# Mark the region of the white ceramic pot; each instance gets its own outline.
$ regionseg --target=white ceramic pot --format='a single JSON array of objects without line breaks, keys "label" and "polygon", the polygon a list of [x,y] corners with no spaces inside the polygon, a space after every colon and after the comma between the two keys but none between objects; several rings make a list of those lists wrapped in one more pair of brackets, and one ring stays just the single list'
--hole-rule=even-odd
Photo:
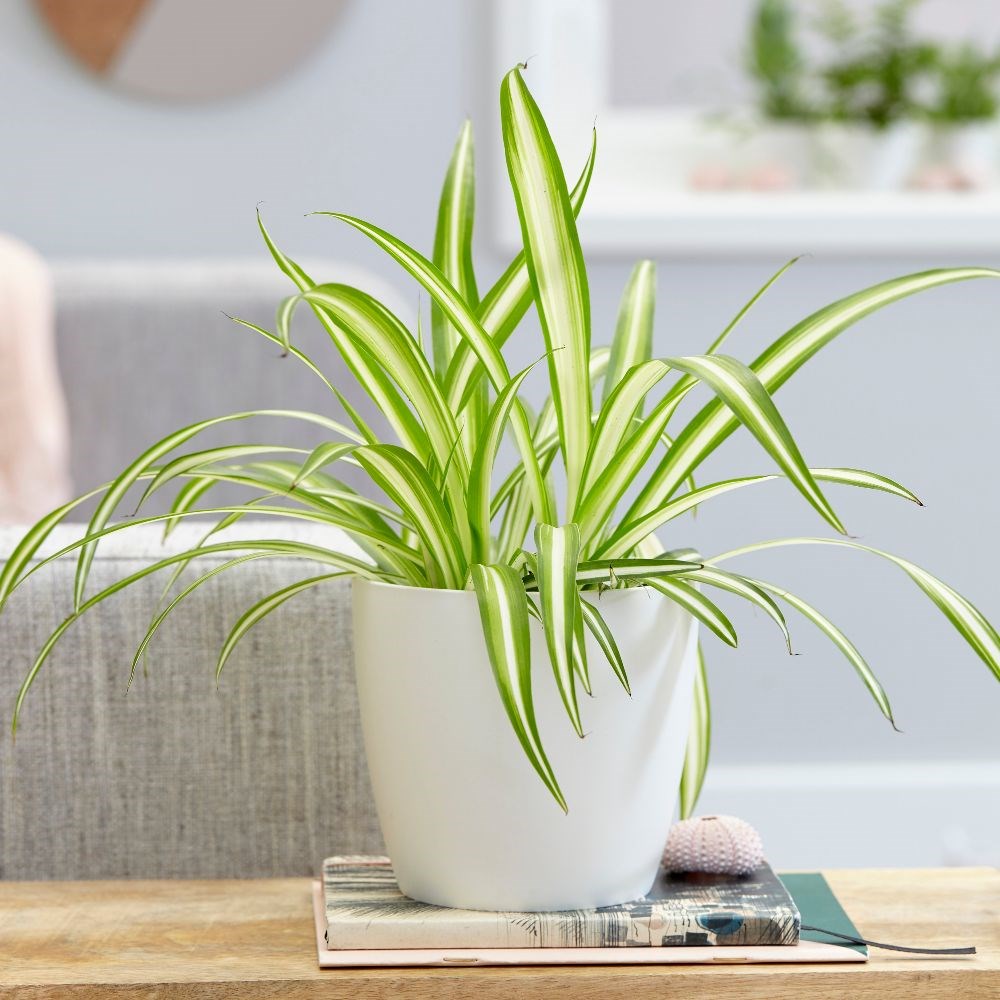
[{"label": "white ceramic pot", "polygon": [[931,158],[937,152],[937,161],[954,172],[953,183],[954,187],[976,189],[989,187],[993,183],[997,168],[997,130],[994,122],[974,122],[957,125],[938,131],[931,141]]},{"label": "white ceramic pot", "polygon": [[882,131],[864,123],[846,122],[824,122],[814,127],[815,187],[838,189],[844,188],[877,191],[899,190],[905,188],[919,164],[923,132],[920,123],[905,121],[894,123]]},{"label": "white ceramic pot", "polygon": [[354,647],[364,740],[381,827],[401,889],[413,898],[440,905],[489,910],[558,910],[608,905],[639,897],[650,889],[675,808],[692,707],[697,630],[691,617],[661,596],[644,589],[607,592],[598,600],[601,612],[617,639],[631,684],[632,698],[624,692],[595,642],[587,635],[593,698],[580,693],[585,739],[576,737],[558,697],[541,628],[532,620],[533,693],[540,734],[570,810],[564,815],[531,767],[503,710],[489,665],[475,593],[391,586],[355,578],[353,593]]}]

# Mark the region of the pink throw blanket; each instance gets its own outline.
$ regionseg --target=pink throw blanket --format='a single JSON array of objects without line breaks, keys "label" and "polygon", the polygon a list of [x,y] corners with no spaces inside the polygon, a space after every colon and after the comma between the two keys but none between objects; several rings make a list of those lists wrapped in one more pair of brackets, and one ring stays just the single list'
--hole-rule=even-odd
[{"label": "pink throw blanket", "polygon": [[30,247],[0,235],[0,523],[30,523],[66,499],[69,493],[67,418],[65,404],[59,381],[54,342],[54,308],[51,274],[43,261]]}]

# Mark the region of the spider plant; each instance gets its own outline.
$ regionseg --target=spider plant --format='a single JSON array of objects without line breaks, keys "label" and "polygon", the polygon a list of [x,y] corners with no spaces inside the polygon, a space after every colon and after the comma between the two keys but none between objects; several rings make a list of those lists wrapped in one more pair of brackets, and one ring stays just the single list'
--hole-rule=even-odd
[{"label": "spider plant", "polygon": [[[990,669],[1000,678],[1000,637],[984,616],[955,590],[911,562],[840,536],[762,541],[706,558],[684,547],[679,517],[724,494],[784,478],[839,536],[844,528],[825,492],[827,483],[860,488],[919,503],[910,491],[883,475],[858,469],[809,466],[771,396],[822,348],[867,315],[902,298],[952,282],[1000,276],[1000,272],[974,267],[931,270],[880,283],[822,308],[786,331],[749,365],[722,351],[745,314],[789,266],[767,281],[701,356],[653,357],[654,264],[638,263],[625,288],[609,348],[593,348],[587,274],[576,223],[593,171],[596,141],[575,185],[569,187],[542,116],[517,67],[503,79],[500,98],[504,147],[524,248],[482,295],[472,257],[474,202],[473,136],[468,123],[461,130],[443,185],[432,259],[370,222],[339,213],[317,213],[355,230],[391,257],[428,293],[433,308],[430,348],[383,304],[356,288],[316,281],[259,227],[268,250],[295,290],[280,304],[273,332],[238,320],[311,370],[347,413],[347,424],[326,414],[269,410],[234,413],[186,426],[153,445],[111,482],[54,511],[29,530],[0,572],[0,603],[42,566],[72,553],[77,561],[72,612],[44,644],[22,684],[14,710],[15,729],[29,688],[58,640],[77,619],[113,594],[155,572],[170,571],[167,594],[132,661],[132,675],[163,620],[205,582],[249,560],[281,557],[320,567],[246,610],[222,646],[215,670],[220,675],[241,637],[288,598],[341,576],[357,575],[395,585],[475,591],[499,696],[527,758],[560,806],[567,807],[532,710],[532,668],[551,671],[572,727],[584,733],[578,691],[590,689],[590,670],[611,669],[627,691],[628,669],[596,599],[605,588],[649,587],[679,605],[725,643],[736,645],[736,632],[716,599],[721,592],[761,608],[788,639],[785,608],[815,624],[844,655],[890,723],[889,699],[864,657],[841,630],[818,610],[781,586],[722,567],[744,553],[786,545],[839,545],[888,560],[924,592]],[[100,539],[138,524],[160,523],[168,533],[182,518],[217,518],[199,544],[146,566],[91,595],[88,574]],[[289,334],[297,308],[311,309],[358,385],[385,415],[395,439],[383,442]],[[364,550],[361,558],[319,544],[271,539],[220,541],[215,532],[245,516],[298,519],[344,531]],[[266,442],[188,450],[204,431],[263,415],[315,426],[324,440],[311,451]],[[696,485],[692,473],[740,427],[754,436],[770,469],[761,474]],[[512,373],[502,349],[532,306],[543,335],[536,375],[547,369],[549,396],[535,414],[521,397],[534,366]],[[685,815],[697,799],[708,757],[709,699],[702,665],[681,795]],[[53,528],[90,497],[98,500],[84,537],[42,560],[32,558]],[[355,491],[335,475],[345,464],[367,472],[379,500]],[[530,619],[542,622],[550,663],[529,663]],[[219,506],[205,499],[223,482],[247,489],[245,502]],[[143,502],[168,487],[176,492],[168,514],[142,516]],[[517,457],[504,476],[495,471],[501,440],[512,431]],[[184,568],[208,555],[214,567],[177,590]],[[708,395],[690,419],[677,416],[681,401],[697,391]],[[586,662],[585,633],[594,635],[608,665]],[[119,519],[124,500],[135,487],[142,489],[137,516]],[[667,528],[672,551],[657,538]]]}]

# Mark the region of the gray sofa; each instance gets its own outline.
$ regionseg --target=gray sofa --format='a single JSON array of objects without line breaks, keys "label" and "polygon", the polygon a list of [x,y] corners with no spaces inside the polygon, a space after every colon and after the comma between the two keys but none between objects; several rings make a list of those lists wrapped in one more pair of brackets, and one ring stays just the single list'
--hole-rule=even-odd
[{"label": "gray sofa", "polygon": [[[303,875],[313,873],[324,855],[382,849],[364,761],[353,676],[349,583],[337,579],[290,600],[248,634],[228,665],[217,691],[214,679],[215,656],[229,628],[254,601],[311,572],[309,565],[285,559],[253,561],[214,579],[192,595],[162,627],[150,650],[147,677],[140,674],[126,697],[129,664],[159,598],[163,576],[147,578],[78,621],[64,637],[28,695],[15,743],[7,731],[18,686],[45,638],[71,610],[74,561],[66,558],[40,570],[13,596],[0,621],[3,668],[0,683],[0,879]],[[93,567],[90,594],[166,552],[189,547],[205,528],[192,524],[176,529],[164,550],[157,530],[140,526],[104,540]],[[298,537],[296,530],[260,524],[242,530],[263,537]],[[0,562],[22,533],[12,528],[0,531]],[[61,529],[49,550],[80,535],[78,525]],[[323,543],[351,550],[349,541],[333,533]]]},{"label": "gray sofa", "polygon": [[[163,581],[148,579],[70,629],[28,698],[16,744],[6,732],[19,683],[45,637],[71,610],[72,560],[37,573],[0,618],[0,729],[0,879],[309,874],[329,852],[380,849],[358,726],[351,656],[348,584],[339,581],[291,600],[247,637],[216,692],[213,673],[216,652],[227,631],[249,604],[302,574],[302,564],[264,559],[207,584],[162,630],[149,656],[149,670],[124,697],[129,662],[156,606]],[[269,260],[252,261],[68,262],[54,265],[59,367],[69,406],[73,487],[80,493],[112,477],[154,441],[195,420],[247,409],[302,408],[336,415],[337,405],[319,380],[258,335],[231,322],[223,310],[273,330],[275,305],[293,289]],[[94,565],[93,586],[98,589],[160,552],[159,531],[139,528],[105,540]],[[311,445],[318,439],[314,428],[258,417],[192,441],[192,449],[230,441]],[[295,324],[297,341],[377,428],[381,418],[352,392],[352,383],[318,326],[304,312]],[[317,278],[365,287],[405,317],[407,301],[369,272],[336,261],[305,262]],[[0,528],[0,563],[24,530]],[[203,531],[193,525],[177,529],[168,547],[188,544]],[[66,526],[61,541],[79,535],[79,526]],[[163,505],[155,496],[147,511],[156,513]],[[275,525],[257,529],[274,538]]]},{"label": "gray sofa", "polygon": [[[79,493],[112,477],[153,442],[184,425],[204,418],[251,409],[299,408],[335,415],[339,408],[322,382],[292,358],[282,358],[276,346],[227,318],[226,312],[273,330],[276,305],[295,289],[267,258],[251,261],[112,262],[68,262],[54,265],[58,359],[70,417],[72,480]],[[302,309],[293,324],[296,340],[377,429],[385,424],[360,393],[316,322]],[[294,444],[315,442],[316,430],[273,419],[260,418],[215,429],[203,445],[241,441]],[[317,280],[343,282],[371,292],[407,321],[414,307],[391,286],[359,267],[332,260],[304,261]]]}]

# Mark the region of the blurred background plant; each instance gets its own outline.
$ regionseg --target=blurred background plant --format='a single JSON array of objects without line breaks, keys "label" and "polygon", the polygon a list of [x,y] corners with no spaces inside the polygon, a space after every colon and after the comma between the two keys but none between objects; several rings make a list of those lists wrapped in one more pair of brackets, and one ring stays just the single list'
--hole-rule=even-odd
[{"label": "blurred background plant", "polygon": [[[914,15],[923,0],[884,0],[863,8],[846,0],[822,0],[818,8],[798,0],[758,0],[751,17],[744,63],[756,91],[756,112],[763,129],[764,166],[756,172],[795,178],[798,185],[825,187],[957,189],[989,187],[995,172],[1000,54],[971,40],[946,42],[922,36],[914,26]],[[790,157],[789,127],[799,130],[798,152]]]},{"label": "blurred background plant", "polygon": [[949,45],[918,37],[912,25],[913,14],[923,0],[883,0],[864,14],[844,0],[826,0],[813,18],[801,17],[805,10],[793,0],[760,0],[751,19],[745,65],[757,88],[758,109],[765,118],[782,120],[860,122],[881,130],[898,121],[927,119],[939,122],[961,122],[996,118],[998,108],[997,80],[1000,75],[1000,53],[981,51],[972,41]]},{"label": "blurred background plant", "polygon": [[938,49],[935,54],[934,74],[936,89],[932,100],[924,109],[928,118],[935,123],[950,124],[995,120],[998,110],[997,81],[1000,74],[1000,52],[983,53],[969,42],[956,46]]},{"label": "blurred background plant", "polygon": [[826,100],[822,116],[838,121],[861,121],[881,130],[898,121],[920,117],[919,94],[926,86],[937,60],[937,46],[914,36],[911,22],[913,12],[922,0],[885,0],[874,7],[867,18],[863,18],[843,0],[827,0],[816,22],[816,30],[835,52],[833,60],[818,71],[825,85]]},{"label": "blurred background plant", "polygon": [[806,75],[806,59],[798,41],[796,13],[788,0],[761,0],[750,25],[750,41],[746,60],[748,72],[759,85],[761,111],[768,117],[775,119],[802,120],[811,117],[803,91]]}]

